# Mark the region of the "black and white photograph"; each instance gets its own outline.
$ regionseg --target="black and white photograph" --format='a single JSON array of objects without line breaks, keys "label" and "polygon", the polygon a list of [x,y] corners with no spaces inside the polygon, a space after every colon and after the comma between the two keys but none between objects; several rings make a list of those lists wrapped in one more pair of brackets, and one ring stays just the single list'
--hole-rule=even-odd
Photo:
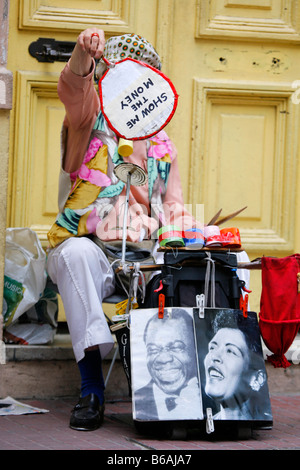
[{"label": "black and white photograph", "polygon": [[169,307],[164,309],[164,318],[158,318],[158,309],[131,310],[130,332],[133,415],[134,420],[147,421],[190,420],[203,420],[203,413],[200,384],[198,378],[198,371],[193,322],[193,309],[189,309]]},{"label": "black and white photograph", "polygon": [[195,332],[202,392],[203,408],[212,408],[214,420],[272,421],[272,417],[265,366],[263,357],[257,317],[254,312],[248,312],[245,318],[240,310],[224,309],[205,309],[204,318],[199,318],[199,314],[194,313]]}]

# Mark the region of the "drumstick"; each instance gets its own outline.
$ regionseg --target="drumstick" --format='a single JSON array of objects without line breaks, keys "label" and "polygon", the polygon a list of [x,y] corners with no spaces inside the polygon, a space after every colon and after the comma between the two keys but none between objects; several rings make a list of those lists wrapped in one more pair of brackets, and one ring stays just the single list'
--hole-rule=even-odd
[{"label": "drumstick", "polygon": [[214,225],[214,224],[218,218],[220,214],[222,211],[222,209],[220,209],[213,217],[208,223],[207,225],[209,226],[210,225]]},{"label": "drumstick", "polygon": [[248,207],[246,205],[245,207],[225,217],[216,221],[215,224],[215,225],[219,225],[218,226],[229,220],[233,218],[243,211]]}]

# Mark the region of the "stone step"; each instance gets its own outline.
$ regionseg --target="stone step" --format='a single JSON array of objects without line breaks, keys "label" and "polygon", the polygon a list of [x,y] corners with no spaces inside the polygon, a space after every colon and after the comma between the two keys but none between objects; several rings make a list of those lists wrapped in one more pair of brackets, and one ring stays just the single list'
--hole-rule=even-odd
[{"label": "stone step", "polygon": [[[77,397],[79,393],[80,378],[78,368],[75,360],[70,338],[69,334],[56,334],[54,341],[51,345],[13,345],[10,344],[5,346],[5,364],[0,365],[0,397],[11,396],[16,399],[27,398],[42,398]],[[106,395],[113,397],[123,397],[129,395],[127,380],[120,361],[118,352],[113,367],[110,373],[109,370],[116,351],[117,345],[114,348],[103,361],[103,372],[105,380],[109,373],[109,378],[106,387]]]},{"label": "stone step", "polygon": [[[5,364],[0,365],[0,397],[11,396],[16,399],[29,398],[78,397],[80,379],[78,370],[75,360],[69,334],[57,334],[52,345],[5,345]],[[275,368],[266,361],[266,366],[270,395],[299,394],[300,388],[300,339],[299,334],[286,355],[287,359],[292,363],[288,369]],[[103,362],[103,370],[105,379],[109,373],[109,377],[106,387],[106,397],[123,397],[129,395],[127,380],[119,356],[118,351],[111,373],[109,371],[117,346],[117,344]],[[264,357],[271,354],[264,345]]]}]

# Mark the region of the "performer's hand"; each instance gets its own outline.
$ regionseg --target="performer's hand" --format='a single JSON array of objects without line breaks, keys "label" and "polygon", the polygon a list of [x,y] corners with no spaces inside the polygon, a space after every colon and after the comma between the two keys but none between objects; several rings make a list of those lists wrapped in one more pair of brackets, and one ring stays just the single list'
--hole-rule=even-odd
[{"label": "performer's hand", "polygon": [[81,76],[85,76],[89,74],[91,70],[92,63],[92,59],[98,59],[102,57],[104,49],[105,43],[105,38],[104,31],[100,29],[94,28],[90,28],[80,33],[77,39],[77,41],[70,60],[70,67],[72,71],[76,74]]},{"label": "performer's hand", "polygon": [[96,59],[100,59],[103,54],[105,43],[105,38],[104,31],[100,29],[95,28],[91,28],[81,32],[77,39],[77,42],[81,49],[83,51],[87,53],[92,57]]}]

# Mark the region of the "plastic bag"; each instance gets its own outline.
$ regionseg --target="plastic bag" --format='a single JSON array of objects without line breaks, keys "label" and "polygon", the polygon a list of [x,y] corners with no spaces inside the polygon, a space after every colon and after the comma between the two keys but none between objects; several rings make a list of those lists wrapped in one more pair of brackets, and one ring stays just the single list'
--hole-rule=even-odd
[{"label": "plastic bag", "polygon": [[46,270],[46,255],[43,249],[36,233],[28,228],[6,228],[6,235],[5,263],[4,278],[3,307],[2,311],[4,328],[16,321],[20,316],[38,302],[44,291],[46,284],[47,275]]},{"label": "plastic bag", "polygon": [[32,323],[24,324],[16,322],[9,326],[4,332],[4,341],[8,344],[36,345],[50,344],[53,343],[56,330],[48,324],[44,324]]},{"label": "plastic bag", "polygon": [[25,312],[19,319],[19,323],[29,323],[48,324],[55,329],[57,327],[58,313],[58,297],[56,292],[46,286],[42,296],[36,304]]},{"label": "plastic bag", "polygon": [[58,308],[58,300],[57,293],[50,289],[46,286],[44,293],[37,303],[23,314],[13,323],[5,328],[4,335],[4,339],[7,343],[28,344],[34,345],[39,344],[52,344],[57,330]]}]

